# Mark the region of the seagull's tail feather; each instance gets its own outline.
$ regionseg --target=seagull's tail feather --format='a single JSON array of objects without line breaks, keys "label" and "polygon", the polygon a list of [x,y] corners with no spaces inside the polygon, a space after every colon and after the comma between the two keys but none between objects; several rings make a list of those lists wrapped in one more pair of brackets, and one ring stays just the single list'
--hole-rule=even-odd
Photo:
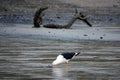
[{"label": "seagull's tail feather", "polygon": [[76,54],[75,52],[75,56],[79,55],[80,53],[81,52],[77,52]]}]

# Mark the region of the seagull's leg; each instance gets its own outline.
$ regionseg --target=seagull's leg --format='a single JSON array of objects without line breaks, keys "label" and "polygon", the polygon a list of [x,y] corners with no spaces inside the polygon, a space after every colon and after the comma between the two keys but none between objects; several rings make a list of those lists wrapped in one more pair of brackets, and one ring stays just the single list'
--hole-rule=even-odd
[{"label": "seagull's leg", "polygon": [[68,62],[70,61],[67,60],[64,65],[65,69],[68,65]]},{"label": "seagull's leg", "polygon": [[69,63],[65,63],[64,66],[64,68],[67,68],[68,64]]},{"label": "seagull's leg", "polygon": [[67,59],[66,64],[68,64],[68,60]]}]

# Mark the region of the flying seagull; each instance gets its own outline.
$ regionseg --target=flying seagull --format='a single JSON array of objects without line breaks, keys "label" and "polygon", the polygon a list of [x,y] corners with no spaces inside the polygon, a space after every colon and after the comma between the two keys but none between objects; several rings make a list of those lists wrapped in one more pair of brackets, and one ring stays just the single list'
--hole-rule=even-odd
[{"label": "flying seagull", "polygon": [[65,52],[57,56],[56,60],[53,61],[52,66],[57,65],[63,63],[68,63],[68,61],[72,59],[74,57],[80,54],[80,52]]}]

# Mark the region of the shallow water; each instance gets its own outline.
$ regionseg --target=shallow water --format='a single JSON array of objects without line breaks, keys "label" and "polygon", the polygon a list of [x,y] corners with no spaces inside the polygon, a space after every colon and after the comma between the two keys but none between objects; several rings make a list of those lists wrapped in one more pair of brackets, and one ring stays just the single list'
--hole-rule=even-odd
[{"label": "shallow water", "polygon": [[[120,42],[114,41],[82,41],[78,42],[64,41],[42,40],[20,39],[7,37],[0,36],[0,79],[5,80],[19,80],[17,79],[24,80],[22,79],[31,80],[38,80],[36,79],[43,80],[90,80],[119,80],[120,78]],[[50,68],[52,67],[48,67],[48,66],[56,57],[59,54],[67,51],[76,51],[76,52],[80,51],[82,53],[81,54],[69,62],[69,64],[63,64]]]}]

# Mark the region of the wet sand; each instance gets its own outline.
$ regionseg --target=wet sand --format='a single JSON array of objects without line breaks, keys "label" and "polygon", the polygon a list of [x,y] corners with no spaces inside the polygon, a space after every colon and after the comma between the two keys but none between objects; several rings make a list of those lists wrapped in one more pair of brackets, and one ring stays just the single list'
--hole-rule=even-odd
[{"label": "wet sand", "polygon": [[96,27],[97,26],[90,27],[83,25],[75,24],[77,25],[69,29],[53,29],[41,27],[42,28],[32,28],[33,25],[29,24],[0,24],[0,35],[3,36],[7,37],[8,36],[12,37],[16,37],[20,39],[22,38],[37,39],[43,39],[60,40],[75,41],[88,40],[92,40],[109,41],[120,41],[120,28],[119,26],[109,27],[110,26],[104,27],[106,26]]},{"label": "wet sand", "polygon": [[[9,36],[9,37],[0,36],[0,79],[5,80],[19,80],[17,79],[24,80],[24,79],[31,80],[57,80],[104,80],[102,79],[109,80],[119,80],[120,78],[120,42],[118,41],[84,41],[82,40],[78,42],[66,41],[46,40],[45,40],[25,39],[13,37]],[[48,66],[56,57],[59,54],[67,51],[79,51],[82,53],[81,54],[72,60],[70,61],[68,65],[64,65],[64,64],[56,66],[52,68],[48,67]]]}]

